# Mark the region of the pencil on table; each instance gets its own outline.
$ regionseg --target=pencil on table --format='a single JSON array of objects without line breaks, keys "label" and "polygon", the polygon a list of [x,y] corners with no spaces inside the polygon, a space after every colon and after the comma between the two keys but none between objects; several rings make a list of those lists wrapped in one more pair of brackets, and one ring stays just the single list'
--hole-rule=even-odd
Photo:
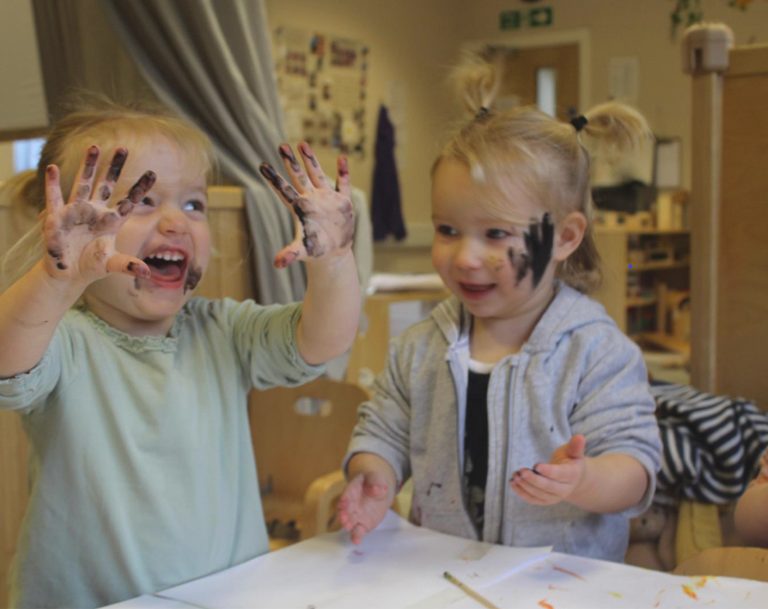
[{"label": "pencil on table", "polygon": [[499,607],[481,595],[476,591],[458,579],[449,572],[445,571],[442,576],[463,591],[466,594],[488,609],[499,609]]}]

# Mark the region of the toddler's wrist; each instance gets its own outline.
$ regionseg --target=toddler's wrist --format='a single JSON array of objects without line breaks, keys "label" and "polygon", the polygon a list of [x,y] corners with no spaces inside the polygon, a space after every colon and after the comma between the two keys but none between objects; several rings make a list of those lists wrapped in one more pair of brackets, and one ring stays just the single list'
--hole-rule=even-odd
[{"label": "toddler's wrist", "polygon": [[34,267],[33,272],[38,272],[42,280],[48,288],[57,294],[64,301],[70,300],[74,303],[81,295],[90,283],[81,277],[68,277],[55,274],[50,271],[44,260],[42,260]]}]

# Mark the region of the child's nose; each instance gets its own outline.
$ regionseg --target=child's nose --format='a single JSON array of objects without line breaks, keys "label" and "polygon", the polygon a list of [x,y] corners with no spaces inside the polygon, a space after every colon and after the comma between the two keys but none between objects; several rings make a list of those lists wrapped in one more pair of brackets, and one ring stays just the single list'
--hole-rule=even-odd
[{"label": "child's nose", "polygon": [[476,268],[482,265],[482,253],[479,249],[474,241],[470,239],[463,239],[459,242],[454,259],[454,264],[461,268]]},{"label": "child's nose", "polygon": [[188,228],[187,219],[184,213],[179,208],[174,205],[161,205],[161,214],[158,223],[158,229],[163,234],[183,234],[188,232]]}]

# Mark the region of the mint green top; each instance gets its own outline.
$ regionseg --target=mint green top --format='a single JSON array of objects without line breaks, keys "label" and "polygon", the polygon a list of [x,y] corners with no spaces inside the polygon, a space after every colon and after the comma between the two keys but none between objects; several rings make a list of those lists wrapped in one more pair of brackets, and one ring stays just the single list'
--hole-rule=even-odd
[{"label": "mint green top", "polygon": [[306,365],[296,350],[294,336],[301,309],[299,304],[263,307],[252,302],[195,298],[184,307],[167,337],[132,337],[116,330],[85,309],[68,311],[42,361],[29,372],[0,381],[0,409],[19,410],[30,441],[31,494],[12,573],[12,602],[14,607],[96,607],[155,591],[223,569],[269,550],[255,469],[246,406],[249,389],[302,383],[319,374],[324,368]]}]

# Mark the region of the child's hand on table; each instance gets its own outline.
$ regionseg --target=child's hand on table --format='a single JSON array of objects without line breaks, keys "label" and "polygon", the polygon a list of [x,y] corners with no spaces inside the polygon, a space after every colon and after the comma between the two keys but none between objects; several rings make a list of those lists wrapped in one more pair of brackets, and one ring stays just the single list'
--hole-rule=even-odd
[{"label": "child's hand on table", "polygon": [[349,481],[339,501],[337,509],[342,528],[350,532],[352,543],[359,544],[367,533],[376,528],[383,519],[392,503],[393,497],[393,491],[383,475],[372,472],[358,474]]}]

